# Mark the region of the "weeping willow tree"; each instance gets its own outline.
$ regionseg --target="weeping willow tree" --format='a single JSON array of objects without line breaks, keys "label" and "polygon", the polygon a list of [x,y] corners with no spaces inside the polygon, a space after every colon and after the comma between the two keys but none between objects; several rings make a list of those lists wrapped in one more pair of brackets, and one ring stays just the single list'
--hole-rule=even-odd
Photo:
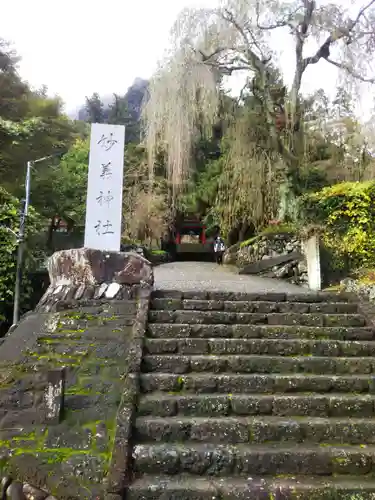
[{"label": "weeping willow tree", "polygon": [[[193,169],[193,149],[197,137],[210,134],[217,115],[219,100],[219,85],[223,77],[231,78],[235,73],[244,72],[247,86],[251,86],[261,105],[273,151],[277,154],[285,165],[284,178],[281,185],[283,217],[287,218],[299,172],[300,160],[296,146],[301,129],[301,85],[307,68],[319,64],[324,71],[323,64],[332,65],[349,80],[360,82],[375,82],[370,73],[370,63],[375,51],[375,0],[370,1],[353,14],[336,4],[319,5],[315,0],[221,0],[217,9],[206,9],[184,10],[174,25],[170,52],[162,62],[150,85],[149,98],[144,110],[145,139],[149,156],[149,168],[153,171],[156,154],[161,145],[165,149],[168,179],[173,187],[174,198],[182,190]],[[278,36],[291,37],[293,44],[289,58],[294,67],[294,76],[286,94],[282,109],[285,118],[281,128],[277,118],[280,114],[280,106],[275,100],[272,90],[272,67],[282,69],[276,48],[284,39]],[[308,46],[316,48],[308,54]],[[263,162],[259,156],[254,162]],[[238,139],[246,142],[246,136]],[[236,148],[242,153],[245,148]],[[248,171],[255,166],[248,165]]]},{"label": "weeping willow tree", "polygon": [[[276,218],[279,201],[278,187],[283,178],[285,166],[280,156],[275,153],[270,144],[265,120],[258,102],[253,96],[247,95],[242,99],[242,104],[235,109],[233,117],[225,133],[222,149],[223,154],[222,163],[222,170],[219,180],[216,198],[212,209],[218,216],[223,233],[227,235],[235,233],[240,241],[246,238],[248,233],[267,225],[269,220]],[[278,82],[275,78],[275,89]]]},{"label": "weeping willow tree", "polygon": [[166,154],[167,176],[173,188],[174,194],[180,192],[193,167],[191,162],[192,158],[193,147],[198,137],[209,133],[217,114],[218,106],[218,99],[217,84],[214,73],[210,67],[195,58],[191,48],[182,46],[153,79],[150,89],[150,96],[144,111],[146,144],[149,158],[149,164],[153,173],[156,158],[161,146],[165,149]]},{"label": "weeping willow tree", "polygon": [[[264,226],[276,216],[279,199],[277,178],[281,178],[280,174],[283,167],[281,161],[278,166],[273,158],[269,157],[266,152],[260,154],[253,149],[253,145],[249,144],[247,154],[244,148],[237,152],[235,148],[229,152],[220,181],[218,194],[215,205],[215,211],[220,215],[221,227],[224,235],[228,235],[231,229],[238,228],[238,241],[243,241],[250,226],[256,230]],[[251,169],[251,175],[248,174]]]},{"label": "weeping willow tree", "polygon": [[137,241],[151,245],[159,241],[170,223],[170,210],[167,203],[167,192],[166,179],[157,168],[155,175],[150,179],[148,172],[147,158],[144,149],[139,145],[129,144],[126,149],[125,154],[125,161],[126,165],[124,177],[123,208],[123,240],[132,242]]}]

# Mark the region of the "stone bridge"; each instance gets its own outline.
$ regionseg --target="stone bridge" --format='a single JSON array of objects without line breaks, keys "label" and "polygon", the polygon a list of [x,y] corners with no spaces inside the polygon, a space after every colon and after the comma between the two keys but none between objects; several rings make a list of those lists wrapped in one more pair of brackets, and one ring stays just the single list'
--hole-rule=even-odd
[{"label": "stone bridge", "polygon": [[0,345],[0,461],[1,475],[0,498],[18,500],[88,499],[121,500],[242,500],[321,499],[366,500],[375,499],[375,384],[373,376],[375,347],[372,308],[345,294],[315,293],[277,281],[236,275],[206,263],[169,264],[155,269],[155,282],[152,266],[140,256],[81,249],[56,253],[49,262],[51,284],[35,311],[28,313]]}]

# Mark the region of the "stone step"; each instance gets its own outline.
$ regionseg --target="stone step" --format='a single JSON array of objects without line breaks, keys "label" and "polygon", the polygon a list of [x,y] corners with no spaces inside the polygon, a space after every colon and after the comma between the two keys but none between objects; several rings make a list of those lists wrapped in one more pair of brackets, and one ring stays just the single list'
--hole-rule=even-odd
[{"label": "stone step", "polygon": [[243,393],[272,393],[277,392],[284,393],[310,392],[323,393],[329,392],[352,393],[375,393],[375,377],[368,375],[341,376],[331,375],[287,374],[232,374],[228,373],[212,374],[190,374],[186,375],[159,373],[140,374],[140,385],[142,392],[146,393],[156,391],[175,393],[185,392],[190,393]]},{"label": "stone step", "polygon": [[138,415],[143,416],[167,417],[172,416],[192,416],[196,417],[205,416],[242,416],[251,415],[298,416],[342,417],[373,417],[375,413],[375,395],[343,394],[281,394],[264,395],[260,394],[182,394],[170,395],[159,391],[141,396],[138,406]]},{"label": "stone step", "polygon": [[284,302],[286,301],[291,302],[326,303],[349,302],[352,300],[351,294],[343,293],[317,292],[311,292],[307,291],[303,293],[291,294],[273,292],[259,293],[234,292],[212,291],[185,291],[185,292],[173,290],[155,290],[152,294],[152,299],[156,298],[197,300],[242,301],[250,302],[253,301]]},{"label": "stone step", "polygon": [[127,500],[243,500],[373,500],[375,496],[375,478],[353,476],[327,477],[301,476],[297,478],[289,477],[280,478],[276,477],[258,477],[244,478],[228,477],[220,479],[213,477],[207,478],[187,475],[183,476],[143,476],[137,479],[130,487],[127,494]]},{"label": "stone step", "polygon": [[283,314],[273,313],[269,314],[247,313],[235,313],[219,311],[186,311],[182,310],[174,311],[151,311],[149,313],[149,322],[158,323],[199,324],[219,324],[230,325],[245,324],[256,325],[260,324],[277,326],[284,325],[312,326],[319,327],[333,327],[337,326],[358,327],[365,326],[366,322],[364,317],[359,314],[309,314],[287,313]]},{"label": "stone step", "polygon": [[375,356],[375,341],[364,341],[360,342],[333,340],[318,340],[266,338],[258,339],[225,339],[185,338],[178,339],[160,338],[146,338],[144,344],[144,352],[147,354],[211,354],[215,355],[222,354],[250,354],[255,355],[264,354],[269,355],[288,356],[303,355],[335,357],[337,356],[352,357]]},{"label": "stone step", "polygon": [[231,325],[219,324],[191,324],[149,323],[147,333],[148,337],[155,338],[169,338],[173,339],[186,338],[209,338],[207,339],[221,338],[254,339],[252,338],[291,339],[332,339],[343,340],[370,341],[375,339],[374,328],[368,327],[315,327],[291,325],[278,326],[264,325],[241,325],[235,324]]},{"label": "stone step", "polygon": [[186,473],[200,475],[218,476],[225,477],[229,475],[238,476],[246,476],[250,475],[263,476],[292,475],[296,474],[329,476],[336,475],[361,475],[365,476],[374,473],[375,447],[357,446],[309,446],[278,444],[265,446],[251,445],[225,445],[202,443],[168,443],[138,444],[133,449],[134,473],[151,474],[181,474]]},{"label": "stone step", "polygon": [[337,302],[327,303],[320,302],[316,303],[292,302],[248,301],[199,300],[182,299],[153,298],[151,302],[151,310],[167,310],[171,311],[182,310],[209,311],[243,312],[254,313],[299,313],[350,314],[358,312],[358,304],[354,303]]},{"label": "stone step", "polygon": [[329,443],[351,445],[375,445],[375,420],[371,418],[363,419],[304,417],[289,417],[269,416],[247,417],[218,417],[214,418],[200,417],[140,417],[135,420],[135,439],[139,442],[198,442],[224,444],[249,443],[256,444],[267,444],[279,442],[281,447],[285,442],[298,443],[303,443],[303,446],[318,443],[325,446]]},{"label": "stone step", "polygon": [[336,357],[302,356],[298,357],[284,356],[252,355],[191,355],[163,354],[143,356],[141,368],[144,373],[157,372],[184,374],[198,372],[231,373],[256,373],[260,374],[287,373],[333,374],[339,375],[346,374],[369,374],[373,372],[375,367],[375,359],[371,357]]}]

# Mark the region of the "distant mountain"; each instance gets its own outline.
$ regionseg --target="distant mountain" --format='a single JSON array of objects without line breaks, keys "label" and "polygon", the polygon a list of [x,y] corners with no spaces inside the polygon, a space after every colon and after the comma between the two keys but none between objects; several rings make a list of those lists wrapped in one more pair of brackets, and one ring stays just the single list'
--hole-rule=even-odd
[{"label": "distant mountain", "polygon": [[142,104],[147,93],[149,84],[148,80],[144,80],[140,78],[136,78],[134,82],[127,92],[125,96],[129,113],[130,113],[132,120],[139,121],[141,113]]},{"label": "distant mountain", "polygon": [[[138,122],[140,119],[142,103],[147,91],[149,83],[148,81],[137,77],[131,86],[130,86],[125,94],[125,102],[130,115],[131,121]],[[110,106],[114,101],[113,93],[112,95],[99,96],[103,105],[104,112],[105,116],[108,112]],[[83,121],[87,121],[88,115],[85,105],[83,105],[73,114],[75,114],[74,118]]]}]

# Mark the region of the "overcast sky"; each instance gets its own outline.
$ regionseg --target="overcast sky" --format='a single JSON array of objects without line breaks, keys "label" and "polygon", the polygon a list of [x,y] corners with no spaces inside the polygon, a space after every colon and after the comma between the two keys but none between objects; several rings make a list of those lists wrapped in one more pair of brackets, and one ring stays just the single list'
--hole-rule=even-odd
[{"label": "overcast sky", "polygon": [[[214,5],[217,0],[103,0],[65,0],[61,3],[54,0],[3,0],[1,5],[0,28],[0,36],[13,42],[22,59],[20,70],[22,76],[34,86],[47,85],[51,94],[59,94],[65,101],[67,110],[71,111],[84,102],[84,97],[96,91],[101,94],[124,93],[136,77],[150,78],[168,42],[169,30],[179,11],[184,7]],[[336,82],[336,71],[326,63],[322,63],[307,72],[304,78],[304,89],[310,91],[323,86],[332,93]],[[287,60],[284,54],[283,65],[287,80],[291,78],[291,71],[294,61],[288,60],[292,53],[288,47],[288,40],[281,40],[279,46],[284,48],[284,53],[290,54]]]}]

